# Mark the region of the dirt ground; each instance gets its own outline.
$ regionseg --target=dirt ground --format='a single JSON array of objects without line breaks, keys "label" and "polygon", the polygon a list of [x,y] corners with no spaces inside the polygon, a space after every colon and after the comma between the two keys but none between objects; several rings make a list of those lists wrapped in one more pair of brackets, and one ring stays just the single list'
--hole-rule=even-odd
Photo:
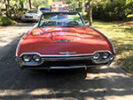
[{"label": "dirt ground", "polygon": [[133,26],[133,21],[129,21],[127,22],[120,22],[121,25]]},{"label": "dirt ground", "polygon": [[74,70],[51,70],[50,72],[42,70],[43,71],[27,70],[21,70],[15,60],[15,51],[19,40],[23,33],[25,33],[25,32],[34,25],[29,23],[28,24],[24,23],[26,24],[19,24],[11,26],[0,28],[0,100],[133,100],[133,78],[130,76],[116,65],[113,63],[110,67],[106,66],[101,66],[103,67],[90,69],[88,71],[82,70],[84,69]]}]

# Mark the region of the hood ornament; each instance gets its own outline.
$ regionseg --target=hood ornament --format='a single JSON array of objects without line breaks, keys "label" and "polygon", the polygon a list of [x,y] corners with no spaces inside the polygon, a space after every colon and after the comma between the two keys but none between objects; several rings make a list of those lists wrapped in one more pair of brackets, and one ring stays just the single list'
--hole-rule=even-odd
[{"label": "hood ornament", "polygon": [[61,39],[53,39],[52,37],[52,40],[64,42],[68,42],[73,41],[80,40],[80,38],[76,38],[67,40]]},{"label": "hood ornament", "polygon": [[68,55],[76,54],[76,52],[59,52],[59,54]]}]

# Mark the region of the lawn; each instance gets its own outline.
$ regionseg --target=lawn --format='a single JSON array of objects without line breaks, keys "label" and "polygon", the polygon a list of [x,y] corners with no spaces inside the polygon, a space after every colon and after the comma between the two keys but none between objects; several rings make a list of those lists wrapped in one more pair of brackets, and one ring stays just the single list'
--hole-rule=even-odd
[{"label": "lawn", "polygon": [[115,47],[116,51],[116,55],[115,62],[122,68],[130,73],[132,73],[133,75],[133,25],[125,25],[121,24],[118,22],[106,22],[95,21],[94,20],[93,27],[97,29],[106,35],[112,42]]}]

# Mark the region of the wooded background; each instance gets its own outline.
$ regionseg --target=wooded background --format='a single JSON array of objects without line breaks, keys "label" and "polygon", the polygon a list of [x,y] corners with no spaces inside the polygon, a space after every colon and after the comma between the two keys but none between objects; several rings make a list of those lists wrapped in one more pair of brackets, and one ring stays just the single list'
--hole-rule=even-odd
[{"label": "wooded background", "polygon": [[[83,15],[85,19],[90,21],[90,26],[92,23],[92,18],[95,19],[108,21],[117,20],[131,20],[133,17],[133,0],[63,0],[64,3],[69,4],[70,7],[78,9],[79,13],[80,11],[82,15]],[[0,0],[0,16],[5,16],[11,19],[15,20],[19,20],[22,14],[23,14],[29,9],[39,9],[39,7],[50,7],[52,2],[57,1],[62,1],[60,0]]]}]

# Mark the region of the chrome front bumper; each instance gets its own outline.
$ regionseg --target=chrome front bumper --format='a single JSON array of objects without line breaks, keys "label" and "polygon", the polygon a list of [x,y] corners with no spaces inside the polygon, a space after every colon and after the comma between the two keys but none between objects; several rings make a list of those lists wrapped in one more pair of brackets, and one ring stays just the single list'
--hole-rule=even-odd
[{"label": "chrome front bumper", "polygon": [[[84,68],[88,67],[86,66],[87,64],[89,68],[90,67],[93,65],[96,65],[94,66],[98,65],[109,64],[113,61],[114,57],[112,54],[112,57],[100,63],[96,62],[95,63],[91,60],[92,56],[93,55],[81,55],[79,56],[55,56],[57,57],[53,56],[48,56],[46,57],[42,56],[41,58],[41,62],[38,63],[33,61],[28,62],[24,62],[21,57],[18,57],[17,60],[21,68],[25,68],[38,69],[71,69],[80,68]],[[60,62],[64,64],[63,66],[62,64],[60,65],[57,64],[56,66],[55,62]],[[75,61],[77,61],[77,63],[73,64],[70,63]],[[82,62],[79,64],[78,61]],[[49,62],[50,64],[50,65],[46,63]],[[63,63],[66,62],[67,62],[67,64]],[[86,61],[86,63],[83,62]]]},{"label": "chrome front bumper", "polygon": [[24,62],[21,57],[18,57],[17,59],[18,63],[22,66],[38,66],[42,65],[47,62],[52,62],[50,63],[54,62],[58,62],[61,61],[59,62],[68,61],[72,62],[70,61],[84,60],[91,60],[91,56],[87,56],[81,57],[82,56],[73,57],[67,56],[69,57],[64,56],[66,57],[61,57],[57,56],[59,57],[41,57],[41,62],[38,63],[33,61],[28,62]]}]

